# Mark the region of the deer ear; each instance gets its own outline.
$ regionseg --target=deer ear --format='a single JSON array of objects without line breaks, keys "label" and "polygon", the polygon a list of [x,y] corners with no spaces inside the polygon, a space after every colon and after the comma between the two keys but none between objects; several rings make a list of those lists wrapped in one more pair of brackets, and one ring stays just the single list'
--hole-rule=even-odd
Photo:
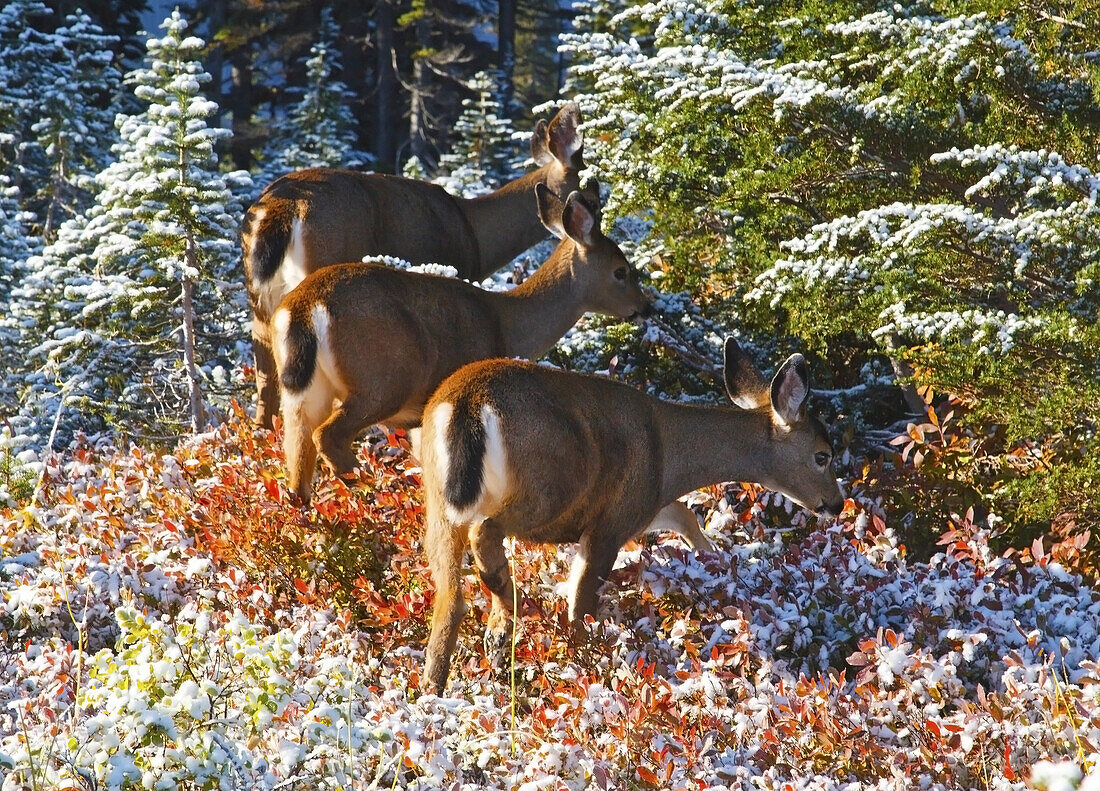
[{"label": "deer ear", "polygon": [[774,413],[783,425],[793,425],[805,419],[810,392],[809,370],[804,357],[797,353],[790,356],[775,374],[771,384],[771,402]]},{"label": "deer ear", "polygon": [[762,406],[767,402],[768,392],[767,383],[734,338],[730,336],[725,339],[723,351],[723,376],[728,397],[738,407],[751,410]]},{"label": "deer ear", "polygon": [[551,234],[560,239],[566,238],[566,231],[563,225],[563,216],[566,204],[551,190],[542,182],[536,184],[535,190],[539,219]]},{"label": "deer ear", "polygon": [[537,166],[541,167],[549,163],[554,158],[548,146],[548,122],[544,119],[540,119],[535,125],[531,139],[531,156]]},{"label": "deer ear", "polygon": [[562,164],[580,170],[583,166],[583,136],[579,128],[581,120],[579,107],[576,103],[570,102],[563,106],[550,122],[547,129],[547,142],[550,152],[556,160]]},{"label": "deer ear", "polygon": [[567,198],[562,215],[562,225],[567,236],[581,247],[588,248],[593,247],[600,233],[598,222],[598,211],[591,206],[579,191],[573,191]]}]

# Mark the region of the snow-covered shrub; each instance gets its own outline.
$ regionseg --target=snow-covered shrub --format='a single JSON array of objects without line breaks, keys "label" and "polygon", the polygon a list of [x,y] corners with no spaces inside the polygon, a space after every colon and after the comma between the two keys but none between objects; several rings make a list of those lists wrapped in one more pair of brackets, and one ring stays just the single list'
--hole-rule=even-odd
[{"label": "snow-covered shrub", "polygon": [[[1000,556],[980,530],[961,537],[927,563],[908,558],[901,528],[857,485],[853,503],[839,523],[822,524],[753,486],[705,489],[688,497],[717,549],[696,556],[675,536],[625,548],[601,595],[601,616],[585,644],[570,641],[563,594],[574,547],[509,546],[521,603],[514,669],[493,667],[480,638],[490,602],[472,573],[464,587],[470,606],[448,698],[416,694],[431,598],[419,539],[417,470],[401,451],[368,457],[355,487],[322,479],[316,513],[295,512],[283,487],[280,447],[238,411],[218,430],[190,439],[171,455],[99,446],[49,461],[40,498],[24,508],[0,508],[0,788],[319,788],[780,788],[849,791],[982,788],[1022,791],[1033,781],[1072,774],[1042,762],[1072,763],[1080,778],[1097,765],[1100,736],[1100,594],[1052,561]],[[342,532],[349,543],[385,542],[391,552],[345,592],[334,585],[332,539]]]}]

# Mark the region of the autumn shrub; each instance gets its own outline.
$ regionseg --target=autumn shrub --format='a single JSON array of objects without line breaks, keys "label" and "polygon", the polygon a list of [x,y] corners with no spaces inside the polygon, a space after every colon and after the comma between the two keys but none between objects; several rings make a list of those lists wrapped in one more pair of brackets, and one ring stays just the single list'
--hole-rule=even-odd
[{"label": "autumn shrub", "polygon": [[[1033,766],[1045,760],[1071,763],[1081,777],[1099,760],[1100,595],[1061,565],[1073,552],[1045,541],[1005,556],[989,523],[967,512],[927,559],[910,552],[904,514],[889,503],[875,467],[847,449],[840,460],[851,497],[840,520],[820,520],[751,483],[709,487],[686,497],[716,549],[695,554],[676,536],[649,536],[622,549],[585,642],[571,642],[565,595],[575,547],[507,543],[519,600],[514,649],[498,664],[481,639],[491,600],[470,567],[462,579],[468,603],[448,698],[417,694],[430,598],[428,574],[419,556],[416,477],[398,443],[362,449],[363,472],[346,484],[321,473],[317,516],[301,511],[284,491],[278,433],[257,430],[238,409],[224,426],[165,452],[87,442],[44,462],[42,491],[32,504],[0,508],[0,786],[8,788],[264,788],[516,787],[542,784],[603,789],[768,787],[797,789],[978,788],[1023,791]],[[342,530],[363,560],[362,580],[347,579],[356,563],[348,549],[327,554],[310,543],[338,543]],[[937,432],[924,427],[927,459],[936,459]],[[954,423],[937,399],[938,420],[950,437]]]},{"label": "autumn shrub", "polygon": [[326,603],[350,610],[363,628],[384,627],[423,612],[429,588],[419,547],[422,511],[418,470],[409,466],[404,437],[392,435],[371,453],[354,480],[339,480],[324,471],[310,507],[302,507],[283,485],[284,463],[278,434],[256,429],[238,405],[230,419],[213,433],[182,444],[179,454],[188,500],[179,503],[178,522],[217,563],[239,570],[253,584],[262,584],[272,599],[267,607],[284,607],[296,601]]}]

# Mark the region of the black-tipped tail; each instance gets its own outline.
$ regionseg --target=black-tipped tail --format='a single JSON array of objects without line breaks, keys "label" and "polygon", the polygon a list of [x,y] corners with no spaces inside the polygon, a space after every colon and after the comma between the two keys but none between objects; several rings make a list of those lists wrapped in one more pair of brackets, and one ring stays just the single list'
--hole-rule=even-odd
[{"label": "black-tipped tail", "polygon": [[485,428],[477,408],[467,400],[455,404],[446,433],[446,441],[449,451],[450,463],[444,493],[447,501],[455,508],[462,509],[472,506],[478,499],[483,483],[483,461],[486,450]]},{"label": "black-tipped tail", "polygon": [[280,267],[290,241],[293,222],[293,218],[285,213],[268,212],[261,217],[258,223],[252,221],[253,215],[249,211],[245,233],[249,235],[251,243],[249,269],[253,283],[262,284],[272,279]]},{"label": "black-tipped tail", "polygon": [[284,363],[280,373],[280,386],[289,392],[296,393],[305,390],[312,379],[316,365],[317,353],[317,338],[311,328],[295,321],[290,321],[284,338],[285,352]]}]

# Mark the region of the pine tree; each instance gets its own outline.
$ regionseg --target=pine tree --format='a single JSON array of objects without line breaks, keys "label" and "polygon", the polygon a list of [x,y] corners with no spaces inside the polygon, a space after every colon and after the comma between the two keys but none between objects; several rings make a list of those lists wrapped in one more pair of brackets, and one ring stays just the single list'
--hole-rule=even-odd
[{"label": "pine tree", "polygon": [[108,162],[114,110],[110,108],[121,79],[112,63],[119,38],[107,35],[83,13],[71,14],[57,27],[51,10],[34,0],[18,0],[0,11],[0,48],[5,66],[0,68],[0,112],[7,133],[0,139],[0,157],[21,193],[23,209],[34,214],[43,236],[51,240],[61,220],[83,209],[89,201],[90,177]]},{"label": "pine tree", "polygon": [[213,145],[229,133],[206,125],[216,106],[202,96],[201,85],[210,79],[198,59],[204,42],[186,34],[187,24],[177,10],[163,23],[164,37],[148,41],[148,65],[126,76],[137,98],[148,105],[142,113],[118,118],[117,161],[99,174],[97,200],[86,216],[65,223],[35,272],[29,274],[21,296],[28,301],[46,293],[38,314],[47,338],[36,353],[49,359],[49,370],[80,402],[83,413],[99,416],[132,432],[172,432],[185,425],[197,431],[206,423],[203,385],[231,365],[245,310],[243,290],[237,282],[237,222],[242,210],[239,196],[252,185],[245,173],[220,174]]},{"label": "pine tree", "polygon": [[349,107],[353,97],[344,84],[332,77],[341,67],[336,43],[339,31],[334,23],[331,8],[322,10],[318,41],[314,44],[306,61],[307,83],[300,101],[289,112],[285,121],[278,124],[265,151],[263,174],[258,182],[265,184],[288,172],[309,167],[357,167],[369,163],[370,156],[356,149],[355,119]]},{"label": "pine tree", "polygon": [[[720,316],[775,343],[794,336],[820,365],[821,379],[841,386],[868,384],[890,375],[892,363],[916,385],[960,397],[970,442],[988,456],[939,473],[958,482],[963,514],[971,503],[1019,525],[1047,521],[1059,513],[1094,519],[1100,508],[1093,483],[1100,475],[1100,381],[1095,358],[1100,342],[1100,192],[1096,50],[1096,0],[1084,0],[1057,20],[1036,9],[1011,10],[986,0],[953,4],[946,12],[922,2],[814,4],[783,0],[758,6],[712,2],[591,0],[581,31],[568,40],[593,130],[586,156],[613,186],[608,213],[636,212],[651,221],[650,247],[659,254],[669,283],[724,300]],[[1019,457],[1042,458],[1041,466],[1017,463]],[[984,489],[998,494],[979,501],[973,492]]]},{"label": "pine tree", "polygon": [[34,197],[36,210],[40,217],[42,237],[48,242],[55,236],[58,225],[67,217],[83,211],[89,204],[94,185],[94,175],[109,163],[114,115],[111,103],[120,86],[121,76],[112,64],[114,56],[111,48],[118,46],[118,38],[106,35],[85,13],[68,15],[64,25],[51,35],[55,50],[51,80],[38,82],[38,119],[30,126],[45,165],[41,187]]},{"label": "pine tree", "polygon": [[464,108],[453,129],[453,144],[450,152],[441,158],[439,166],[440,175],[434,180],[453,193],[469,197],[490,192],[515,176],[521,162],[515,140],[515,131],[502,109],[498,96],[499,86],[494,72],[484,71],[475,75],[468,86],[476,95],[462,103]]}]

